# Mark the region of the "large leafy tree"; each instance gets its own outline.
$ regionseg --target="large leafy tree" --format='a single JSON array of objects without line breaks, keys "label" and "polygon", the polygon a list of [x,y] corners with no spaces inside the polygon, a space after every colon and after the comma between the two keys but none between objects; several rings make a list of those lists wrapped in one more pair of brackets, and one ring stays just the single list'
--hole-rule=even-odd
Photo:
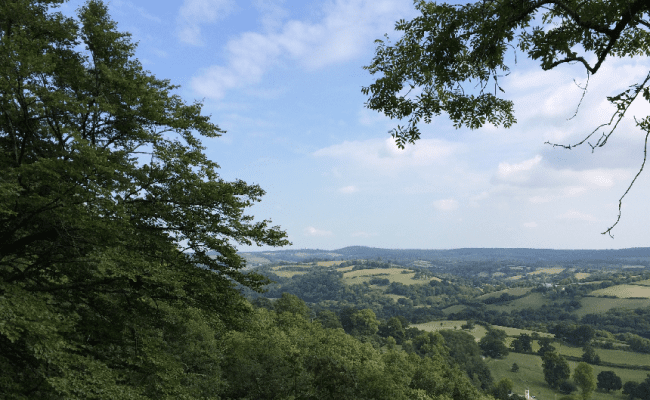
[{"label": "large leafy tree", "polygon": [[543,364],[542,364],[545,381],[553,388],[557,388],[570,377],[570,368],[566,360],[560,355],[552,351],[548,351],[542,356]]},{"label": "large leafy tree", "polygon": [[[464,126],[475,129],[487,123],[509,127],[516,122],[512,101],[499,97],[499,78],[511,71],[506,61],[508,51],[517,49],[539,63],[544,71],[570,63],[578,63],[584,66],[587,76],[597,73],[608,57],[634,57],[650,55],[650,3],[646,0],[481,0],[461,5],[415,0],[415,7],[422,14],[409,21],[399,20],[394,27],[404,35],[392,46],[389,40],[377,40],[378,46],[372,63],[364,68],[372,74],[382,74],[374,83],[361,91],[369,96],[366,106],[395,119],[406,119],[407,126],[398,126],[390,132],[400,148],[420,138],[419,122],[430,123],[433,117],[446,112],[457,128]],[[616,108],[609,122],[597,127],[578,143],[560,146],[569,149],[587,142],[593,150],[605,145],[635,99],[640,95],[650,102],[650,71],[645,79],[607,99]],[[650,116],[635,121],[637,125],[645,133],[644,160],[638,173],[643,170],[650,126]],[[620,219],[620,201],[617,221],[603,233],[610,233]],[[411,96],[413,90],[420,94]]]},{"label": "large leafy tree", "polygon": [[133,57],[135,48],[128,34],[119,32],[100,1],[91,0],[79,9],[77,21],[52,11],[62,0],[11,0],[0,2],[0,350],[0,398],[200,398],[214,396],[219,387],[219,335],[249,309],[235,288],[238,284],[256,289],[266,281],[260,276],[243,273],[244,260],[237,255],[235,245],[256,243],[274,246],[287,244],[286,234],[266,220],[259,222],[244,214],[245,208],[260,200],[263,190],[242,181],[228,182],[219,177],[217,164],[206,158],[199,137],[215,138],[223,132],[201,113],[201,103],[188,104],[172,92],[176,87],[153,76]]}]

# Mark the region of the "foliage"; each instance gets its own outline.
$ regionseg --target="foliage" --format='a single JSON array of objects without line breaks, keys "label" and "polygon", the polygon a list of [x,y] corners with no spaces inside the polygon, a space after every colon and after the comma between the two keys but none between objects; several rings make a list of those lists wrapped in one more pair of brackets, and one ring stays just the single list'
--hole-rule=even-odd
[{"label": "foliage", "polygon": [[592,394],[595,390],[597,385],[596,382],[596,378],[594,375],[592,366],[584,362],[580,362],[576,367],[573,374],[573,379],[581,391],[581,396],[583,400],[587,400]]},{"label": "foliage", "polygon": [[508,400],[510,396],[509,396],[514,386],[513,381],[508,378],[503,378],[497,382],[494,386],[492,393],[496,400]]},{"label": "foliage", "polygon": [[517,363],[513,363],[511,368],[511,372],[515,372],[515,373],[519,371],[520,368],[518,364]]},{"label": "foliage", "polygon": [[585,346],[583,349],[583,354],[581,358],[584,362],[591,364],[598,365],[601,363],[601,359],[599,355],[597,354],[595,349],[591,346]]},{"label": "foliage", "polygon": [[484,337],[480,339],[479,346],[483,352],[485,356],[493,358],[503,358],[508,355],[509,351],[507,346],[505,344],[505,339],[507,336],[505,331],[497,329],[490,329]]},{"label": "foliage", "polygon": [[620,377],[613,371],[601,371],[597,377],[597,388],[600,389],[605,390],[608,392],[611,390],[618,390],[622,388],[622,381]]},{"label": "foliage", "polygon": [[[641,57],[650,55],[649,4],[646,0],[611,1],[597,0],[586,2],[575,0],[561,1],[557,0],[537,1],[490,0],[463,4],[450,4],[419,0],[414,3],[420,15],[409,21],[398,20],[394,28],[404,35],[392,46],[389,39],[376,41],[377,45],[373,62],[364,68],[372,74],[382,73],[370,86],[362,88],[362,94],[369,96],[365,107],[381,112],[392,119],[407,119],[407,126],[398,126],[390,132],[400,148],[421,138],[418,124],[422,121],[429,124],[435,116],[446,112],[456,128],[464,126],[475,129],[487,124],[509,127],[516,122],[512,101],[500,97],[498,91],[503,92],[498,79],[511,70],[506,61],[506,52],[519,50],[540,63],[543,70],[549,70],[567,63],[581,63],[588,77],[597,73],[607,57]],[[577,144],[562,146],[568,149],[584,143],[603,128],[603,132],[594,145],[589,142],[592,149],[604,146],[633,101],[640,95],[650,102],[650,72],[643,81],[607,99],[616,109],[609,123],[596,128]],[[635,121],[637,126],[646,133],[644,156],[650,129],[650,116]],[[609,233],[613,227],[602,233]]]},{"label": "foliage", "polygon": [[187,104],[172,92],[176,87],[149,74],[133,56],[135,47],[128,35],[117,31],[102,2],[91,0],[79,9],[78,22],[51,11],[61,1],[23,0],[0,3],[0,294],[0,398],[211,398],[222,385],[219,364],[221,346],[219,336],[251,309],[240,297],[235,285],[257,289],[267,281],[259,275],[242,273],[244,261],[236,252],[236,244],[287,245],[286,234],[266,221],[256,222],[242,211],[261,199],[263,189],[242,181],[226,182],[217,175],[218,164],[206,158],[199,137],[215,138],[223,132],[201,113],[201,103]]},{"label": "foliage", "polygon": [[557,388],[562,383],[569,379],[571,371],[569,365],[563,357],[552,351],[547,351],[542,357],[543,362],[542,364],[545,381],[553,388]]},{"label": "foliage", "polygon": [[456,364],[465,371],[476,387],[487,391],[493,385],[493,379],[490,370],[481,356],[481,350],[475,340],[474,336],[464,331],[452,330],[440,330],[439,332],[442,336],[449,351],[450,362]]},{"label": "foliage", "polygon": [[513,351],[521,353],[528,353],[532,352],[532,339],[530,335],[522,333],[511,343],[511,347]]}]

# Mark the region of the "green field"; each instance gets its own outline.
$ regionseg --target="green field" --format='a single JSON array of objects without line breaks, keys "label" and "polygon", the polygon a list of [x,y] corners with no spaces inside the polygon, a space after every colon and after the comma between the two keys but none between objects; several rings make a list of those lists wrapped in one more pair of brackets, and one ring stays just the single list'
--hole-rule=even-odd
[{"label": "green field", "polygon": [[[424,280],[417,280],[413,279],[415,272],[404,268],[384,268],[380,269],[366,269],[344,272],[343,277],[344,284],[356,284],[366,282],[376,277],[389,279],[390,282],[398,282],[406,285],[423,284],[428,283],[430,279]],[[402,274],[403,270],[408,272]]]},{"label": "green field", "polygon": [[444,313],[448,315],[449,314],[460,312],[466,308],[466,306],[461,304],[457,304],[446,308],[442,310],[443,312]]},{"label": "green field", "polygon": [[592,291],[590,294],[594,296],[615,296],[619,298],[624,298],[639,297],[650,298],[650,286],[636,285],[623,284],[609,287]]},{"label": "green field", "polygon": [[646,280],[634,282],[637,285],[650,286],[650,279],[648,279]]},{"label": "green field", "polygon": [[574,311],[573,313],[580,317],[581,317],[587,314],[596,313],[604,313],[610,309],[617,307],[620,307],[632,309],[650,307],[650,299],[632,299],[610,298],[586,297],[581,300],[582,307]]},{"label": "green field", "polygon": [[[410,326],[412,326],[425,331],[432,332],[440,330],[461,330],[461,326],[465,324],[468,321],[456,321],[445,320],[441,321],[435,321],[419,324],[414,324]],[[475,325],[473,329],[465,331],[473,335],[477,341],[485,335],[487,331],[484,327],[479,325]]]},{"label": "green field", "polygon": [[493,292],[482,295],[477,297],[477,299],[483,299],[502,296],[502,294],[506,293],[512,296],[521,296],[528,293],[533,289],[530,287],[517,287],[515,288],[511,288]]},{"label": "green field", "polygon": [[513,310],[517,310],[529,308],[534,309],[540,308],[544,304],[548,304],[549,302],[548,298],[541,293],[537,292],[533,292],[524,297],[517,299],[511,301],[504,304],[493,304],[487,305],[487,309],[491,310],[495,310],[509,312]]},{"label": "green field", "polygon": [[[535,355],[514,353],[510,353],[507,357],[502,360],[490,359],[486,360],[495,381],[505,377],[510,378],[514,384],[513,392],[523,395],[525,389],[529,387],[531,396],[535,395],[537,400],[554,400],[557,393],[557,398],[561,397],[561,394],[550,389],[544,379],[541,357]],[[604,370],[610,370],[615,372],[622,379],[623,383],[632,380],[639,382],[645,379],[648,371],[640,370],[634,370],[597,366],[593,366],[595,375]],[[608,393],[596,391],[591,398],[594,400],[619,400],[628,399],[628,396],[624,396],[620,391]],[[520,367],[519,371],[515,373],[511,372],[511,367],[513,363],[517,363]],[[568,361],[572,371],[576,368],[577,362]]]}]

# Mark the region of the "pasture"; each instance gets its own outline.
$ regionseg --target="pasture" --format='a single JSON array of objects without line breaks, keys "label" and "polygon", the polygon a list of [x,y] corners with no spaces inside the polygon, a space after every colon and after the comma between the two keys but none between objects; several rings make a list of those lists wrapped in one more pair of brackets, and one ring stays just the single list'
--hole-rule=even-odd
[{"label": "pasture", "polygon": [[364,269],[344,272],[343,277],[343,282],[346,284],[357,284],[369,281],[373,278],[384,278],[389,279],[390,282],[398,282],[407,285],[424,284],[428,283],[430,279],[420,280],[413,279],[415,272],[411,270],[400,268],[383,268],[379,269]]},{"label": "pasture", "polygon": [[650,286],[650,279],[646,279],[648,280],[644,280],[635,282],[633,282],[637,285]]},{"label": "pasture", "polygon": [[512,296],[521,296],[528,293],[533,289],[530,287],[514,287],[516,288],[511,288],[493,292],[482,295],[476,298],[480,300],[488,298],[498,297],[505,293]]},{"label": "pasture", "polygon": [[[429,332],[433,332],[441,330],[462,330],[461,326],[465,324],[468,321],[458,321],[444,320],[442,321],[433,321],[425,323],[410,325],[413,327]],[[464,331],[469,333],[474,336],[476,341],[480,340],[485,335],[487,331],[484,327],[479,325],[475,325],[474,329]]]},{"label": "pasture", "polygon": [[544,304],[548,304],[549,302],[548,298],[544,297],[542,293],[537,292],[533,292],[524,297],[517,299],[511,301],[504,304],[493,304],[487,305],[487,309],[492,310],[504,311],[509,312],[513,310],[517,310],[529,308],[534,309],[538,309]]},{"label": "pasture", "polygon": [[[505,377],[510,378],[514,384],[513,392],[523,395],[525,389],[529,387],[531,396],[535,395],[538,400],[550,400],[561,397],[560,393],[556,392],[549,388],[544,378],[541,357],[536,355],[513,353],[511,352],[507,357],[501,360],[493,359],[487,359],[486,361],[495,381]],[[622,379],[623,383],[632,380],[639,382],[645,379],[648,371],[617,368],[598,366],[592,366],[594,369],[594,376],[604,370],[610,370],[615,372]],[[591,398],[594,400],[619,400],[628,399],[619,391],[607,393],[596,391]],[[511,372],[512,363],[517,363],[520,368],[518,372]],[[578,362],[568,361],[571,371],[575,369]]]},{"label": "pasture", "polygon": [[597,313],[604,313],[610,309],[617,307],[632,309],[650,307],[650,299],[636,299],[614,298],[584,297],[581,301],[582,307],[572,312],[574,314],[580,317],[588,314]]},{"label": "pasture", "polygon": [[332,266],[341,264],[344,261],[318,261],[316,264],[319,266],[331,267]]},{"label": "pasture", "polygon": [[598,296],[615,296],[618,298],[626,298],[639,297],[650,298],[650,286],[622,284],[592,291],[589,295]]},{"label": "pasture", "polygon": [[562,267],[549,267],[547,268],[540,268],[534,271],[526,273],[528,274],[526,275],[535,275],[546,274],[551,275],[558,274],[564,271],[566,269]]},{"label": "pasture", "polygon": [[576,279],[581,280],[585,279],[592,275],[589,273],[575,273],[574,275]]}]

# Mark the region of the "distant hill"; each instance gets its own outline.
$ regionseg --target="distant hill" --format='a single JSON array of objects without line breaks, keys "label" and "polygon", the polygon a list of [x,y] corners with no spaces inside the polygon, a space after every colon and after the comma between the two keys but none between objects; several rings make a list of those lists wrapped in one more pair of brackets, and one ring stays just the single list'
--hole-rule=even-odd
[{"label": "distant hill", "polygon": [[558,263],[626,264],[650,266],[650,247],[609,250],[564,250],[521,248],[469,248],[438,250],[414,249],[387,249],[359,246],[351,246],[340,249],[330,250],[313,249],[282,250],[259,252],[244,252],[240,254],[250,260],[259,260],[263,259],[272,262],[286,261],[291,262],[302,262],[315,260],[381,259],[387,261],[405,262],[417,260],[422,260],[434,263],[447,263],[456,261],[473,262],[490,261],[509,262],[527,264],[548,263]]}]

